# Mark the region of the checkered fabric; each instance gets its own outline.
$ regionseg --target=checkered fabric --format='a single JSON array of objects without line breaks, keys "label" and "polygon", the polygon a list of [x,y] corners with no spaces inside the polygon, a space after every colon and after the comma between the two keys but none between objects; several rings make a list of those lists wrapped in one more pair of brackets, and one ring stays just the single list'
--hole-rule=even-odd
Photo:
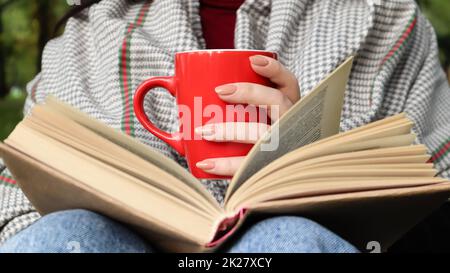
[{"label": "checkered fabric", "polygon": [[[384,117],[404,111],[415,121],[419,141],[426,144],[441,176],[449,177],[450,173],[450,90],[444,74],[439,65],[435,33],[429,23],[419,11],[413,0],[381,0],[376,2],[368,0],[248,0],[238,9],[235,33],[235,48],[240,49],[263,49],[277,52],[282,63],[295,73],[299,81],[302,96],[306,95],[316,84],[351,54],[357,54],[347,89],[341,123],[341,130],[345,131]],[[29,85],[25,113],[35,104],[42,102],[49,93],[82,110],[95,118],[136,138],[154,149],[186,166],[185,162],[166,144],[145,130],[134,116],[132,106],[133,93],[140,82],[149,77],[172,75],[174,66],[173,60],[175,52],[206,48],[202,36],[198,0],[165,0],[143,1],[103,0],[68,21],[63,35],[49,42],[43,51],[42,70]],[[39,217],[15,183],[7,169],[0,172],[0,243],[27,226]],[[175,131],[178,126],[176,104],[166,90],[156,89],[149,94],[145,103],[145,109],[151,120],[163,130]],[[202,181],[220,203],[226,186],[226,181]]]}]

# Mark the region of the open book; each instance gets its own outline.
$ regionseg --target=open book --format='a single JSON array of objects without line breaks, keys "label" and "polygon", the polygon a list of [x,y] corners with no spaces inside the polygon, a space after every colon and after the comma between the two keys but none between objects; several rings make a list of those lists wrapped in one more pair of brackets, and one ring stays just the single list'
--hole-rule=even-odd
[{"label": "open book", "polygon": [[[203,252],[216,250],[246,221],[254,219],[253,215],[284,214],[300,215],[316,220],[363,250],[369,241],[379,241],[384,250],[428,213],[446,200],[450,194],[450,181],[437,177],[424,145],[414,145],[415,136],[411,132],[413,124],[403,113],[344,133],[338,133],[344,93],[352,61],[351,57],[327,77],[305,97],[292,107],[252,149],[239,170],[230,182],[223,206],[219,205],[196,178],[175,162],[134,139],[103,124],[49,96],[45,104],[34,107],[31,114],[22,121],[0,147],[0,154],[24,192],[40,213],[45,214],[64,209],[83,208],[98,212],[123,222],[142,234],[155,245],[167,251]],[[263,148],[277,138],[276,149]]]}]

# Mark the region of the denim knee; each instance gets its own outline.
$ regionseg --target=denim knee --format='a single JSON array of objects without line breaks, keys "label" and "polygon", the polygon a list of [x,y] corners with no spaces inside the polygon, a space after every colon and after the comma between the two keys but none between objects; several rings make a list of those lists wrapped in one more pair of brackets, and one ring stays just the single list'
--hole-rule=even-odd
[{"label": "denim knee", "polygon": [[317,253],[340,252],[357,252],[356,248],[338,236],[317,223],[305,218],[294,216],[279,216],[266,219],[258,222],[249,228],[230,248],[230,252],[299,252]]},{"label": "denim knee", "polygon": [[80,252],[151,252],[151,249],[143,239],[117,222],[99,214],[87,210],[77,209],[52,213],[44,216],[32,225],[19,233],[0,247],[0,252],[51,252],[55,253]]}]

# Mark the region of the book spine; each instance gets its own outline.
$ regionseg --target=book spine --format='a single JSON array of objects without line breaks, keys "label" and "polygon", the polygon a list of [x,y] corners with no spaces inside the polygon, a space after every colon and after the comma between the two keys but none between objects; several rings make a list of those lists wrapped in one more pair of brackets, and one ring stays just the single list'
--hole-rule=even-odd
[{"label": "book spine", "polygon": [[206,245],[207,248],[215,247],[215,246],[219,245],[229,238],[237,229],[239,227],[239,223],[243,220],[245,215],[247,211],[244,207],[238,211],[238,213],[231,217],[228,217],[222,220],[218,226],[214,237],[212,241],[207,244]]}]

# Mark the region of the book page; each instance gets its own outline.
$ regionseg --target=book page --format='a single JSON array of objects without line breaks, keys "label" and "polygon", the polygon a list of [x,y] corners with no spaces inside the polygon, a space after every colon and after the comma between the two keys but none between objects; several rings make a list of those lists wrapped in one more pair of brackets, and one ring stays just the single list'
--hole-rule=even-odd
[{"label": "book page", "polygon": [[172,176],[172,175],[149,162],[93,132],[81,125],[55,112],[48,110],[45,105],[37,105],[32,110],[32,115],[26,117],[22,124],[55,140],[84,153],[113,167],[129,174],[135,177],[143,182],[148,183],[180,199],[196,205],[203,209],[208,207],[212,211],[217,211],[221,209],[216,202],[210,202],[203,197],[202,193],[190,187],[184,182]]},{"label": "book page", "polygon": [[[312,159],[321,160],[318,158],[345,153],[349,153],[350,157],[359,153],[367,153],[371,149],[374,154],[378,150],[384,150],[385,148],[407,146],[412,150],[416,150],[411,146],[415,139],[415,135],[411,133],[412,122],[402,114],[400,119],[394,118],[388,119],[392,122],[375,122],[341,134],[304,146],[286,154],[270,163],[254,174],[242,185],[234,191],[232,196],[227,200],[227,207],[236,201],[243,192],[250,191],[259,184],[263,185],[277,178],[286,176],[290,166],[294,166],[299,163]],[[426,155],[426,149],[418,148],[422,155]]]},{"label": "book page", "polygon": [[280,200],[285,200],[308,197],[320,196],[332,194],[347,193],[376,190],[391,189],[395,188],[397,189],[409,187],[421,186],[441,183],[446,180],[430,176],[426,177],[404,178],[392,176],[392,178],[386,178],[374,176],[362,177],[352,177],[351,174],[347,177],[339,177],[340,179],[332,179],[321,178],[305,180],[301,183],[287,183],[271,190],[263,190],[249,197],[245,200],[244,207],[252,207],[265,202]]},{"label": "book page", "polygon": [[158,152],[153,150],[149,147],[135,139],[116,130],[92,118],[86,114],[60,101],[52,96],[48,96],[46,99],[46,105],[52,110],[58,112],[85,127],[136,155],[144,159],[163,170],[174,176],[199,192],[211,202],[217,202],[209,193],[195,177],[177,163],[171,159]]},{"label": "book page", "polygon": [[311,197],[269,201],[257,204],[253,207],[248,208],[249,212],[280,215],[291,214],[299,215],[313,220],[328,228],[360,249],[365,249],[368,241],[378,241],[381,245],[382,249],[386,249],[408,230],[416,224],[425,216],[438,207],[447,200],[450,193],[450,181],[422,186],[357,192],[316,196]]},{"label": "book page", "polygon": [[[180,209],[172,206],[166,207],[164,194],[159,193],[140,188],[134,188],[141,183],[128,183],[120,185],[116,181],[105,191],[95,189],[96,185],[88,185],[75,178],[25,154],[6,144],[0,143],[0,153],[16,179],[18,184],[27,197],[41,215],[45,215],[57,211],[80,208],[96,212],[109,217],[125,224],[129,228],[135,231],[152,243],[156,247],[167,251],[186,252],[213,251],[205,248],[205,244],[209,242],[208,233],[212,236],[214,235],[214,225],[208,220],[206,226],[210,226],[211,230],[202,230],[205,226],[201,217],[197,214],[187,215],[183,212],[184,206]],[[180,222],[187,216],[186,222],[181,229],[171,227],[168,222],[157,216],[163,214]],[[114,179],[125,183],[128,179],[114,173],[108,174]],[[191,229],[203,238],[192,236],[187,233],[186,229]],[[108,177],[103,179],[95,179],[95,182],[109,183]],[[95,163],[88,166],[90,168],[99,166]],[[143,184],[144,189],[148,186]],[[201,225],[198,229],[197,224]]]},{"label": "book page", "polygon": [[[153,218],[154,225],[159,224],[177,234],[205,244],[212,235],[216,217],[208,214],[196,207],[173,196],[162,190],[147,183],[142,182],[134,177],[70,147],[62,143],[47,137],[20,123],[4,143],[31,157],[59,172],[75,179],[81,184],[107,196],[117,202],[131,207],[138,213],[145,215],[148,219]],[[55,193],[69,198],[70,193],[64,192]],[[46,188],[42,188],[41,195],[52,198],[42,193]],[[27,194],[34,195],[40,194],[36,192]],[[27,141],[33,138],[33,142]]]},{"label": "book page", "polygon": [[341,111],[343,104],[344,95],[353,60],[353,56],[348,59],[334,71],[317,85],[310,93],[298,102],[274,124],[269,132],[257,142],[249,153],[230,183],[227,193],[226,199],[245,181],[267,164],[287,153],[301,147],[321,139],[337,134],[339,130]]}]

